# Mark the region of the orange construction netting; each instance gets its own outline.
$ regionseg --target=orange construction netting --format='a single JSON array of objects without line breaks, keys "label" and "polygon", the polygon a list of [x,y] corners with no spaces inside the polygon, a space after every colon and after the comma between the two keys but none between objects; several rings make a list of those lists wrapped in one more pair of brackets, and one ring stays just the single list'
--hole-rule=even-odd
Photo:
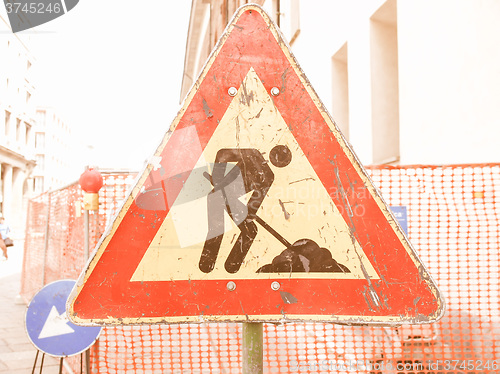
[{"label": "orange construction netting", "polygon": [[[445,316],[434,325],[391,327],[344,326],[318,323],[276,325],[264,324],[264,373],[306,373],[500,373],[500,164],[477,165],[427,166],[369,166],[368,171],[387,203],[399,211],[406,211],[409,238],[444,295],[447,306]],[[175,374],[200,373],[241,373],[241,324],[226,324],[198,324],[123,326],[106,327],[91,351],[91,373],[170,373]],[[83,240],[83,219],[76,208],[83,198],[78,184],[44,194],[30,200],[27,224],[21,294],[27,302],[45,283],[64,278],[77,278],[85,263]],[[104,186],[100,193],[100,209],[98,214],[90,213],[91,247],[97,242],[107,222],[125,196],[134,176],[126,173],[103,173]],[[73,365],[78,369],[80,361],[74,360]]]}]

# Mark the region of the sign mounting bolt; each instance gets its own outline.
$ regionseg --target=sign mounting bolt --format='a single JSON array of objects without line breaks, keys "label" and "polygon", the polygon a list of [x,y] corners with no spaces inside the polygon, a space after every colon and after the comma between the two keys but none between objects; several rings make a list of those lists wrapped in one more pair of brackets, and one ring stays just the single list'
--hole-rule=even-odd
[{"label": "sign mounting bolt", "polygon": [[273,281],[271,284],[271,289],[275,291],[279,290],[280,288],[280,283],[276,281]]},{"label": "sign mounting bolt", "polygon": [[229,291],[234,291],[236,289],[236,285],[235,282],[231,281],[229,281],[226,286]]},{"label": "sign mounting bolt", "polygon": [[278,87],[274,87],[271,89],[271,93],[274,97],[275,96],[279,95],[280,91]]},{"label": "sign mounting bolt", "polygon": [[236,95],[238,90],[237,89],[236,87],[231,87],[228,89],[228,93],[230,96],[234,96]]}]

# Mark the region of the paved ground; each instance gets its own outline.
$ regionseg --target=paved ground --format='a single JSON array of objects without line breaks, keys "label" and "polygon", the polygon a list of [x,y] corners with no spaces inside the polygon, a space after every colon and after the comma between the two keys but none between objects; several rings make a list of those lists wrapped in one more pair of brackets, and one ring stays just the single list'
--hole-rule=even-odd
[{"label": "paved ground", "polygon": [[[9,260],[5,261],[0,261],[0,373],[19,374],[29,374],[32,370],[36,353],[36,349],[31,343],[25,331],[24,323],[25,317],[26,305],[22,304],[16,304],[16,296],[19,294],[20,286],[22,259],[22,243],[16,243],[15,247],[9,247]],[[43,372],[41,373],[47,374],[58,373],[59,363],[58,359],[47,356],[45,356]],[[40,353],[36,373],[39,373],[39,366],[41,358]]]}]

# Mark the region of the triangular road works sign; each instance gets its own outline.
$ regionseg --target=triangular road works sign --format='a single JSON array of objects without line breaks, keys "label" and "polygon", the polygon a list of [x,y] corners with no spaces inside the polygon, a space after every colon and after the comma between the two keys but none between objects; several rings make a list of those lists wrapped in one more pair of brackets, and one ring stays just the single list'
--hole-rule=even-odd
[{"label": "triangular road works sign", "polygon": [[209,58],[198,80],[190,92],[167,134],[98,245],[95,253],[72,293],[68,306],[69,317],[78,324],[122,324],[227,321],[327,321],[331,322],[391,324],[432,322],[442,316],[443,304],[439,291],[361,165],[319,100],[274,24],[259,6],[251,5],[240,8]]}]

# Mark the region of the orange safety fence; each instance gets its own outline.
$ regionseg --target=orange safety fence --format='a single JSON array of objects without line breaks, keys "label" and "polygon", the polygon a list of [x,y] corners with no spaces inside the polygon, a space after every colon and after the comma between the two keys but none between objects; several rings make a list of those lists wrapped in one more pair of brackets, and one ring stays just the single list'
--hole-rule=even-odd
[{"label": "orange safety fence", "polygon": [[[269,373],[460,373],[500,373],[500,164],[476,165],[426,166],[372,166],[367,170],[387,203],[406,216],[409,239],[439,286],[446,300],[446,314],[440,321],[432,325],[391,327],[345,326],[320,323],[264,324],[264,372]],[[164,374],[241,373],[241,325],[233,323],[124,326],[106,327],[91,351],[91,373],[159,373]],[[83,218],[76,209],[82,199],[82,192],[76,183],[66,188],[40,195],[30,201],[27,224],[21,294],[27,302],[44,284],[63,278],[77,278],[85,263]],[[125,197],[134,175],[126,173],[103,173],[104,186],[100,193],[100,209],[98,214],[90,212],[91,246],[96,244],[108,221]],[[71,364],[79,368],[76,358]]]}]

